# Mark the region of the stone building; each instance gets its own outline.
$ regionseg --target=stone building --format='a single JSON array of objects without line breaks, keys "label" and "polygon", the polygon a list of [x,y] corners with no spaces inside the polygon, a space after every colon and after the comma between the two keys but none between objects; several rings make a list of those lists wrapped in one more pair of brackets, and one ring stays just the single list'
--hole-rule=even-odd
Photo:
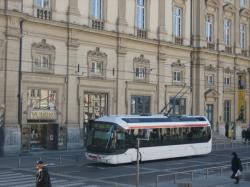
[{"label": "stone building", "polygon": [[244,0],[112,0],[0,0],[0,117],[0,153],[13,153],[41,148],[50,149],[68,149],[84,147],[85,127],[89,120],[103,115],[124,114],[158,113],[168,104],[166,112],[174,105],[171,113],[180,114],[207,115],[215,131],[225,134],[225,129],[229,129],[229,136],[239,136],[241,129],[246,127],[249,122],[249,61],[250,1]]}]

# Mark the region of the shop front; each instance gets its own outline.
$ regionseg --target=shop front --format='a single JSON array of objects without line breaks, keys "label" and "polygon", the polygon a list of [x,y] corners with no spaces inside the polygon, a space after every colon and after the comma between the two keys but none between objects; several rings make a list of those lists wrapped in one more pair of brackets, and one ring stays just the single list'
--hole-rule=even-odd
[{"label": "shop front", "polygon": [[57,122],[57,114],[55,109],[54,111],[48,110],[33,110],[28,113],[28,114],[27,124],[22,125],[22,150],[25,151],[30,151],[46,149],[49,150],[54,150],[58,149],[58,137],[59,131],[58,133],[59,126]]}]

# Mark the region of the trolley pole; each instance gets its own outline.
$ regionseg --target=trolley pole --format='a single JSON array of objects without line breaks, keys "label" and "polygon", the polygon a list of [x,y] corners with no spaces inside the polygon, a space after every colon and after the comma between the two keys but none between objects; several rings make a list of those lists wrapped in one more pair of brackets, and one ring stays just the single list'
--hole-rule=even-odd
[{"label": "trolley pole", "polygon": [[139,152],[140,140],[141,139],[137,138],[137,160],[136,175],[136,187],[139,187],[139,179],[140,181],[139,174],[139,155],[140,157]]}]

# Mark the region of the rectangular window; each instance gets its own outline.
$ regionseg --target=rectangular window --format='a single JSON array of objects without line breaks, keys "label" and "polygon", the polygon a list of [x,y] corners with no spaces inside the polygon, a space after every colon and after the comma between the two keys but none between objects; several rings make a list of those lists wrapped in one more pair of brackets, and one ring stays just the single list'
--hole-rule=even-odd
[{"label": "rectangular window", "polygon": [[243,49],[245,49],[246,45],[246,24],[240,24],[240,47]]},{"label": "rectangular window", "polygon": [[226,87],[230,87],[231,83],[231,78],[229,77],[225,77],[224,80],[224,86]]},{"label": "rectangular window", "polygon": [[47,72],[52,70],[51,59],[50,60],[50,55],[42,54],[38,54],[34,56],[34,70],[37,71],[43,71]]},{"label": "rectangular window", "polygon": [[91,67],[91,72],[94,73],[102,73],[103,72],[102,63],[103,62],[92,62]]},{"label": "rectangular window", "polygon": [[103,4],[102,0],[92,0],[92,15],[95,19],[102,20],[103,16],[102,17],[103,13]]},{"label": "rectangular window", "polygon": [[239,75],[238,78],[238,89],[243,90],[241,89],[246,89],[246,79],[244,75]]},{"label": "rectangular window", "polygon": [[224,41],[225,45],[231,46],[229,45],[231,45],[231,20],[227,19],[224,19]]},{"label": "rectangular window", "polygon": [[187,99],[183,98],[170,97],[170,108],[172,108],[171,113],[172,114],[177,115],[181,115],[186,114],[186,100]]},{"label": "rectangular window", "polygon": [[230,123],[231,121],[231,101],[229,100],[225,100],[224,103],[224,122],[226,123]]},{"label": "rectangular window", "polygon": [[173,74],[173,81],[176,82],[181,82],[181,72],[179,71],[175,71]]},{"label": "rectangular window", "polygon": [[214,75],[208,75],[207,78],[207,82],[208,86],[214,85]]},{"label": "rectangular window", "polygon": [[240,0],[240,7],[242,8],[246,8],[247,2],[247,0]]},{"label": "rectangular window", "polygon": [[28,92],[28,107],[32,109],[38,109],[55,110],[56,108],[56,99],[57,95],[56,90],[50,89],[29,89]]},{"label": "rectangular window", "polygon": [[50,0],[36,0],[36,6],[39,8],[46,9],[50,9]]},{"label": "rectangular window", "polygon": [[143,0],[137,0],[136,3],[136,17],[137,21],[136,19],[137,28],[141,29],[145,29],[145,1]]},{"label": "rectangular window", "polygon": [[174,25],[173,30],[174,28],[174,35],[177,37],[181,37],[182,35],[182,9],[178,7],[175,7],[174,10],[174,17],[173,15],[174,20],[173,21]]},{"label": "rectangular window", "polygon": [[146,71],[145,73],[145,67],[137,67],[136,70],[136,78],[141,79],[145,79],[145,75]]},{"label": "rectangular window", "polygon": [[137,96],[133,95],[132,97],[131,95],[131,114],[149,114],[150,112],[150,103],[151,97],[149,96]]},{"label": "rectangular window", "polygon": [[213,16],[211,15],[207,15],[206,18],[206,38],[208,42],[213,42]]},{"label": "rectangular window", "polygon": [[106,93],[98,93],[92,92],[94,93],[84,93],[84,109],[83,107],[84,113],[84,122],[88,123],[89,121],[89,120],[98,118],[105,115],[108,115],[108,94]]}]

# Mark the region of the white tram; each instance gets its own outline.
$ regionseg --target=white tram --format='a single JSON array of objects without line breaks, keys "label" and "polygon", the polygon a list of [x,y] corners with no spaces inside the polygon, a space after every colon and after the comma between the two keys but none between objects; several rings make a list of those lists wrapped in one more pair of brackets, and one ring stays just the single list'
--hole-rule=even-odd
[{"label": "white tram", "polygon": [[210,153],[212,148],[212,144],[211,127],[209,122],[205,116],[183,116],[167,117],[163,115],[140,116],[130,115],[128,116],[107,116],[96,119],[88,129],[87,146],[86,155],[87,159],[110,164],[118,164],[136,161],[137,157],[137,139],[140,138],[145,139],[146,136],[148,140],[140,140],[140,160],[145,161],[170,158],[198,155],[202,155]]}]

